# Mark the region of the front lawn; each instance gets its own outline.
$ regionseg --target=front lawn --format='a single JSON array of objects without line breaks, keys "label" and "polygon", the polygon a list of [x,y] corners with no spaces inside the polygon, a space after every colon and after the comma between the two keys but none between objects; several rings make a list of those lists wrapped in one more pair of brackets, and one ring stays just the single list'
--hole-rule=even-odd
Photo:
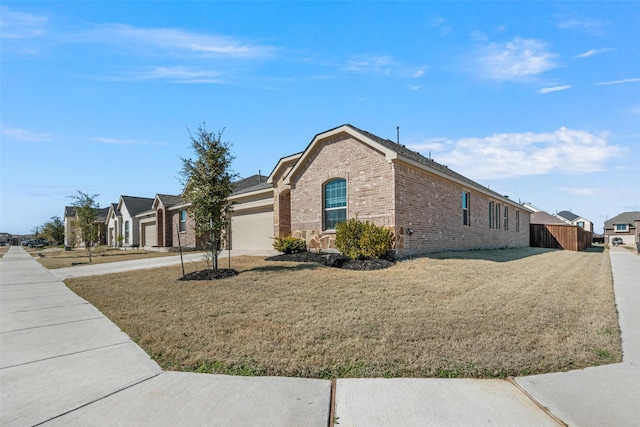
[{"label": "front lawn", "polygon": [[[253,257],[234,258],[231,265],[241,274],[217,281],[180,281],[180,266],[65,281],[71,289],[100,309],[166,369],[248,375],[271,375],[322,378],[347,377],[502,377],[568,370],[621,361],[621,349],[608,252],[576,252],[526,248],[514,250],[475,251],[437,254],[399,263],[388,269],[373,271],[349,271],[309,263],[275,262]],[[196,267],[188,263],[189,273]]]}]

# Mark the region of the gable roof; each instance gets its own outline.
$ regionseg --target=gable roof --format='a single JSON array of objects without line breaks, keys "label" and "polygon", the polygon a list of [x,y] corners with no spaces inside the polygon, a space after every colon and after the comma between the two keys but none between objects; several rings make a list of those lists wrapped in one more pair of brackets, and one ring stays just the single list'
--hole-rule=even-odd
[{"label": "gable roof", "polygon": [[247,193],[254,191],[263,190],[272,188],[272,184],[268,182],[268,177],[260,174],[256,174],[246,178],[236,181],[232,183],[233,192],[232,192],[231,196]]},{"label": "gable roof", "polygon": [[390,140],[381,138],[375,135],[349,124],[345,124],[318,134],[314,137],[290,171],[285,179],[285,184],[290,184],[291,179],[312,153],[314,148],[321,140],[344,133],[348,133],[373,148],[383,153],[387,161],[399,160],[434,174],[466,186],[473,188],[482,193],[517,206],[521,208],[521,205],[505,196],[485,187],[437,162]]},{"label": "gable roof", "polygon": [[605,228],[613,228],[617,224],[632,224],[636,221],[640,221],[640,211],[632,211],[628,212],[624,212],[606,221],[605,222]]},{"label": "gable roof", "polygon": [[[110,209],[109,207],[105,208],[100,208],[94,209],[96,215],[95,222],[106,222],[107,216]],[[65,214],[64,212],[65,217],[76,217],[76,206],[65,206]]]},{"label": "gable roof", "polygon": [[127,196],[121,196],[119,202],[117,206],[119,210],[123,204],[126,205],[128,211],[131,216],[134,216],[142,212],[150,210],[152,207],[154,199],[141,197]]},{"label": "gable roof", "polygon": [[555,216],[543,211],[536,211],[531,214],[530,224],[536,224],[563,225],[570,226],[570,224]]},{"label": "gable roof", "polygon": [[184,201],[181,196],[175,195],[157,194],[153,202],[154,209],[157,205],[156,202],[159,201],[166,207],[170,207],[184,203]]},{"label": "gable roof", "polygon": [[580,218],[579,216],[569,211],[565,211],[567,210],[556,213],[556,215],[567,220],[571,222],[576,220],[576,219]]}]

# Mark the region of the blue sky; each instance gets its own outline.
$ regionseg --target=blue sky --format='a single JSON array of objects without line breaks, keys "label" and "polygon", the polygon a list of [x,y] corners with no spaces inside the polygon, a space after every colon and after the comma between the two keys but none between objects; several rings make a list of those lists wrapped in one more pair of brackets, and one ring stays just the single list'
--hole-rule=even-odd
[{"label": "blue sky", "polygon": [[120,195],[154,197],[156,193],[180,194],[180,158],[190,156],[188,132],[203,121],[212,132],[225,128],[224,139],[232,143],[235,170],[239,175],[269,174],[279,158],[302,151],[316,134],[346,123],[395,141],[399,125],[401,143],[513,199],[529,202],[549,212],[569,210],[594,222],[598,232],[606,219],[625,211],[640,210],[640,2],[619,2],[131,2],[32,2],[7,0],[0,7],[0,117],[1,157],[0,232],[25,233],[63,211],[77,189],[98,196],[101,207],[117,201]]}]

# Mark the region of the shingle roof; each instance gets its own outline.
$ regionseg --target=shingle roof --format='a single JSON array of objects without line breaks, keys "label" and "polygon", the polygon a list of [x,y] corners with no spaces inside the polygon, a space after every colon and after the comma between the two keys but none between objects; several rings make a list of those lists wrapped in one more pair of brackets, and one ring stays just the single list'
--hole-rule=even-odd
[{"label": "shingle roof", "polygon": [[557,217],[546,212],[540,211],[531,213],[531,217],[530,222],[532,224],[548,224],[567,225],[571,225]]},{"label": "shingle roof", "polygon": [[109,210],[109,208],[98,208],[100,209],[96,209],[96,222],[106,222]]},{"label": "shingle roof", "polygon": [[169,207],[181,204],[185,203],[181,196],[171,195],[161,194],[157,194],[157,196],[165,207]]},{"label": "shingle roof", "polygon": [[75,208],[74,206],[65,206],[64,217],[75,217],[76,213]]},{"label": "shingle roof", "polygon": [[152,209],[153,201],[155,199],[148,198],[129,196],[121,196],[123,202],[127,207],[128,212],[132,217],[138,214]]},{"label": "shingle roof", "polygon": [[632,224],[636,221],[640,221],[640,211],[632,211],[628,212],[624,212],[606,221],[605,222],[605,228],[613,228],[615,224]]},{"label": "shingle roof", "polygon": [[234,190],[231,196],[265,189],[272,188],[272,184],[267,182],[269,176],[260,175],[256,174],[246,178],[235,181],[232,185]]},{"label": "shingle roof", "polygon": [[561,217],[569,221],[573,221],[581,217],[569,211],[565,211],[567,210],[559,212],[556,215]]}]

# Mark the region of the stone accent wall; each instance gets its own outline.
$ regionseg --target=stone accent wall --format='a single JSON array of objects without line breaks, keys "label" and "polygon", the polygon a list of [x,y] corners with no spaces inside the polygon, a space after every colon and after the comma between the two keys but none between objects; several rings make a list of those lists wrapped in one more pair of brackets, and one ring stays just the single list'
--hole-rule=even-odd
[{"label": "stone accent wall", "polygon": [[384,155],[346,134],[342,134],[318,143],[318,147],[306,160],[295,176],[291,176],[290,204],[291,235],[305,239],[310,249],[326,249],[335,248],[335,232],[323,230],[323,202],[324,184],[335,178],[345,178],[347,185],[347,218],[357,218],[363,221],[368,221],[391,228],[395,225],[394,204],[393,164],[385,160]]},{"label": "stone accent wall", "polygon": [[[524,208],[506,204],[501,200],[492,198],[482,193],[406,164],[395,163],[396,227],[398,233],[396,245],[401,254],[407,254],[411,248],[412,253],[424,253],[440,251],[494,248],[520,247],[529,245],[529,213]],[[500,230],[489,227],[489,205],[490,199],[509,208],[509,230],[504,230],[502,217]],[[462,194],[463,190],[470,194],[470,225],[463,225]],[[520,211],[519,231],[516,232],[516,210]],[[410,239],[405,233],[407,228],[412,228],[414,232]]]}]

